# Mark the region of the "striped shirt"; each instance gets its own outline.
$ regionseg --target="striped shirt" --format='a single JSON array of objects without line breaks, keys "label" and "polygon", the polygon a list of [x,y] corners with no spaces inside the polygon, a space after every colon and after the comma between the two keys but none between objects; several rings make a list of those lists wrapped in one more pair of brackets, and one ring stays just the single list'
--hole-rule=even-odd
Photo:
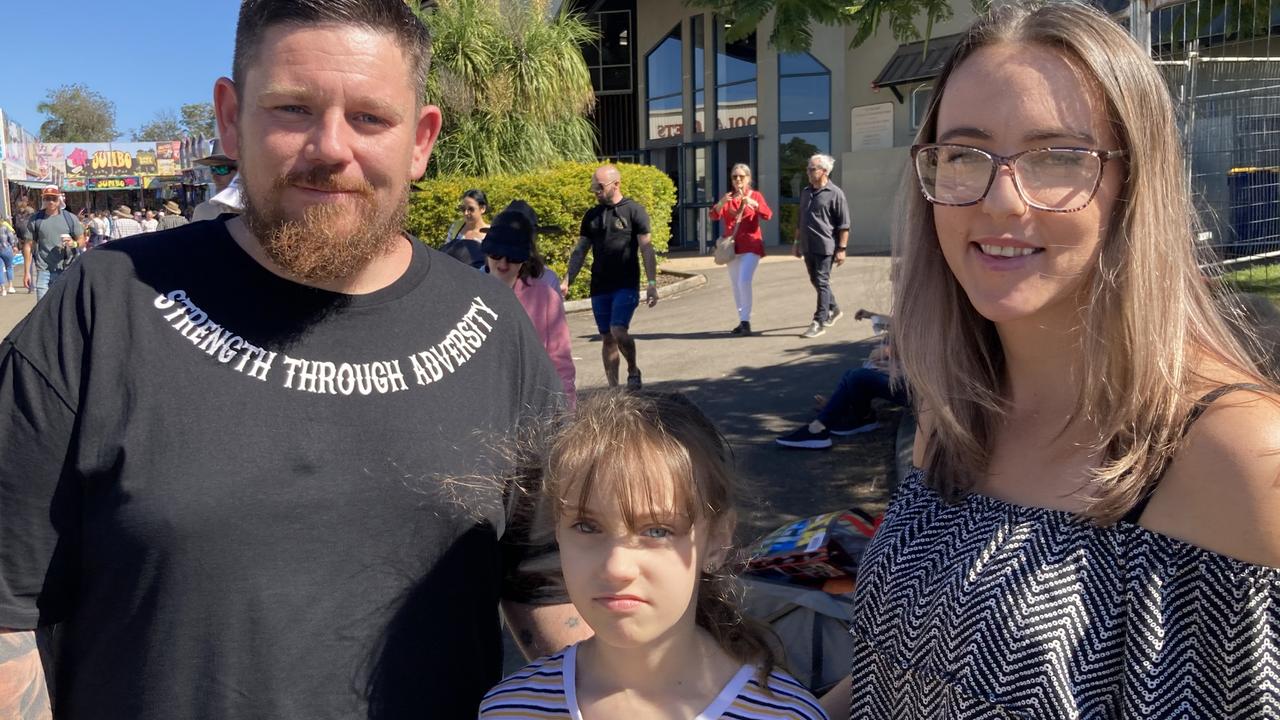
[{"label": "striped shirt", "polygon": [[[582,720],[576,697],[575,669],[577,644],[556,654],[538,659],[507,678],[488,692],[481,703],[479,717],[484,720]],[[758,682],[758,668],[745,664],[704,711],[698,714],[694,720],[828,720],[826,715],[808,690],[788,674],[777,669],[769,675],[767,689]]]}]

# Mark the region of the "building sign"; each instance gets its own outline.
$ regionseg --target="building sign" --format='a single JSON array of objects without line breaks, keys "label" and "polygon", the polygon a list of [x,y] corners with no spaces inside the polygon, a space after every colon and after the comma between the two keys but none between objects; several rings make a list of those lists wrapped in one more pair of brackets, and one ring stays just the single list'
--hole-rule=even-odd
[{"label": "building sign", "polygon": [[[723,103],[718,106],[717,119],[717,131],[753,126],[757,125],[757,106],[754,100],[729,103]],[[682,110],[678,108],[649,113],[649,139],[680,139],[683,135]],[[695,133],[702,133],[704,129],[701,121],[696,121],[695,126]]]},{"label": "building sign", "polygon": [[138,176],[125,176],[127,177],[107,178],[87,178],[84,182],[84,189],[90,191],[117,190],[130,190],[142,188],[142,179]]},{"label": "building sign", "polygon": [[851,111],[851,151],[894,148],[894,105],[890,102],[855,107]]}]

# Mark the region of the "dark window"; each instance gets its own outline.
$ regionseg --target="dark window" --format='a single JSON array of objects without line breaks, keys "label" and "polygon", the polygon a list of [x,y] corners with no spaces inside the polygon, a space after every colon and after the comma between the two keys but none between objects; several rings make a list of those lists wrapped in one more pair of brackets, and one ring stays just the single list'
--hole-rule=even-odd
[{"label": "dark window", "polygon": [[583,46],[583,54],[591,73],[593,86],[597,94],[632,93],[632,71],[631,12],[627,10],[593,12],[588,21],[594,23],[600,35],[597,41]]},{"label": "dark window", "polygon": [[683,133],[682,100],[682,46],[681,29],[678,24],[657,46],[646,55],[646,69],[648,120],[648,139],[653,140],[681,138]]},{"label": "dark window", "polygon": [[692,89],[693,93],[695,133],[702,134],[706,128],[705,60],[705,17],[701,15],[696,15],[691,18],[691,41]]},{"label": "dark window", "polygon": [[780,185],[779,232],[784,241],[794,236],[800,191],[808,182],[806,169],[809,158],[814,154],[831,152],[830,71],[809,53],[779,54],[779,159]]},{"label": "dark window", "polygon": [[757,125],[757,48],[755,31],[741,39],[726,43],[725,33],[731,25],[724,22],[723,18],[717,17],[716,91],[717,95],[717,130],[731,130],[737,128],[751,127]]}]

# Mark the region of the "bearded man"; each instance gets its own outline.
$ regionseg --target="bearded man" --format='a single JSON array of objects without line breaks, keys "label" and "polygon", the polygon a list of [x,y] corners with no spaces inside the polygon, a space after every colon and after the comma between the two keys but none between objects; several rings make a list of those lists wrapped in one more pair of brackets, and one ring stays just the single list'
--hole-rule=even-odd
[{"label": "bearded man", "polygon": [[458,478],[505,477],[494,442],[559,409],[559,380],[521,307],[509,291],[424,246],[401,230],[409,183],[423,174],[442,121],[437,108],[423,104],[430,38],[402,0],[244,0],[239,17],[232,77],[215,83],[214,100],[223,147],[238,163],[246,201],[243,216],[120,240],[83,257],[0,347],[0,456],[14,472],[0,473],[0,629],[0,716],[27,718],[49,713],[32,631],[58,624],[46,659],[58,717],[219,718],[475,717],[478,700],[503,670],[498,604],[530,655],[555,650],[586,634],[554,580],[528,570],[553,564],[527,538],[528,496],[500,482],[458,482]]}]

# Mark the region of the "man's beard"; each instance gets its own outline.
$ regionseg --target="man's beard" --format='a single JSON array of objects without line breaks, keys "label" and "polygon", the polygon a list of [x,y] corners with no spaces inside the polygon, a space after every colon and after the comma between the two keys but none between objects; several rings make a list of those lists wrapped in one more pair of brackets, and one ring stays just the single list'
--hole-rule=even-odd
[{"label": "man's beard", "polygon": [[[311,282],[325,282],[352,276],[376,257],[389,251],[402,231],[407,202],[408,186],[407,182],[387,213],[379,213],[373,187],[366,181],[352,181],[339,177],[323,166],[305,172],[292,173],[276,178],[265,195],[261,207],[253,202],[254,193],[243,174],[240,179],[244,185],[242,218],[270,259],[294,277]],[[324,203],[307,207],[298,221],[285,215],[281,199],[283,192],[293,184],[324,191],[350,192],[359,196],[353,208],[346,203]],[[351,212],[356,215],[353,229],[349,232],[338,229],[349,224]]]}]

